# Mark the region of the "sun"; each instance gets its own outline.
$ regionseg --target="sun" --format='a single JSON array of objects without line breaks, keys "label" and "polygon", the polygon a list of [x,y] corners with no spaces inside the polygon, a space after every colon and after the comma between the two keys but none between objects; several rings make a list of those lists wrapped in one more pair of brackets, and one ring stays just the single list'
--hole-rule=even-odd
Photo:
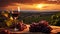
[{"label": "sun", "polygon": [[38,4],[37,3],[36,8],[42,8],[46,5],[44,4]]}]

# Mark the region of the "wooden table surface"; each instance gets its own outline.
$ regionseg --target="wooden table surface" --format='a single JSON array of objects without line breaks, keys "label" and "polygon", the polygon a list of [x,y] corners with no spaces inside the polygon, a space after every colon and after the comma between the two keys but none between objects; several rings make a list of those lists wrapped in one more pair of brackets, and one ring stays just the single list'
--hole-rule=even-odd
[{"label": "wooden table surface", "polygon": [[[13,33],[18,34],[16,33],[21,34],[47,34],[47,33],[35,32],[29,32],[29,29],[30,25],[27,25],[27,29],[26,29],[23,31],[12,32],[12,31],[9,33]],[[60,27],[56,26],[50,26],[54,29],[51,31],[52,32],[48,34],[57,34],[55,33],[60,32]]]},{"label": "wooden table surface", "polygon": [[[27,28],[22,31],[10,31],[9,34],[47,34],[47,33],[35,32],[29,32],[29,29],[30,25],[27,25]],[[60,32],[60,27],[56,26],[50,26],[54,29],[51,31],[52,32],[48,34],[57,34],[55,33]],[[0,29],[2,29],[1,27]],[[4,28],[3,27],[3,29],[4,29]]]}]

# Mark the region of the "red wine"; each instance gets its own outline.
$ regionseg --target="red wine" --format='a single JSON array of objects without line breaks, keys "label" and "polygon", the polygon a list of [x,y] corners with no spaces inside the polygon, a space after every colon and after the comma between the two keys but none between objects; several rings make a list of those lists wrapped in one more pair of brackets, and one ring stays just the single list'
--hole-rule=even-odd
[{"label": "red wine", "polygon": [[17,17],[19,15],[17,14],[12,14],[12,17]]},{"label": "red wine", "polygon": [[14,11],[12,14],[12,17],[16,17],[20,14],[19,13],[18,11]]}]

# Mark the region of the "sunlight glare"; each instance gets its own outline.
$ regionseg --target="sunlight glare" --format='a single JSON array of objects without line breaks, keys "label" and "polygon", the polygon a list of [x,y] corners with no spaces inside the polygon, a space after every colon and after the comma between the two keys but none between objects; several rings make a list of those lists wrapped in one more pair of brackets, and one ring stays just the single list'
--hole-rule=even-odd
[{"label": "sunlight glare", "polygon": [[42,4],[38,4],[37,3],[36,8],[42,8],[46,5]]},{"label": "sunlight glare", "polygon": [[42,8],[44,6],[39,4],[35,7],[40,8]]}]

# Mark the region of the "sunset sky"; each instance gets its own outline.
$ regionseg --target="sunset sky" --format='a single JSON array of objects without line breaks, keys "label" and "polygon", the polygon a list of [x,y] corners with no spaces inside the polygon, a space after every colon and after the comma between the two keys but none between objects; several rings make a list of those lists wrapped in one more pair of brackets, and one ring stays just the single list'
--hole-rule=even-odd
[{"label": "sunset sky", "polygon": [[0,10],[17,10],[18,8],[18,7],[22,10],[60,10],[60,0],[0,0]]}]

